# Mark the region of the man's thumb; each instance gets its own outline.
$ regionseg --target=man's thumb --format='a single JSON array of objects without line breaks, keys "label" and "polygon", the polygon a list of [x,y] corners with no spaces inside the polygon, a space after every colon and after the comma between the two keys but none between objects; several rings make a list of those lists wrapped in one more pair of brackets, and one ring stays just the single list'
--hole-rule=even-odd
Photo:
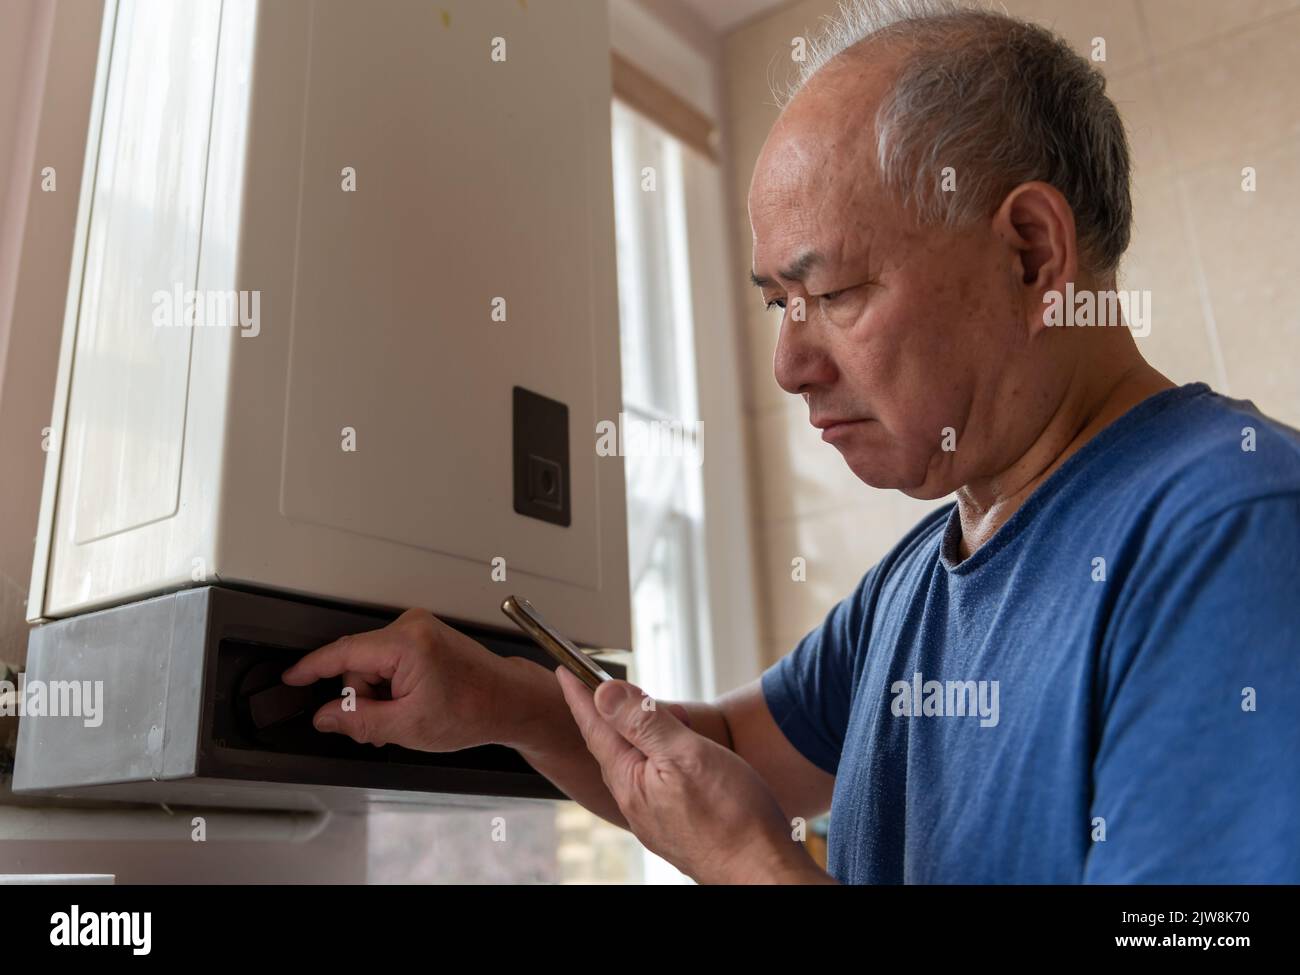
[{"label": "man's thumb", "polygon": [[345,710],[340,702],[333,702],[321,709],[314,718],[313,724],[319,732],[343,734],[358,742],[378,745],[389,744],[391,713],[395,703],[390,701],[378,701],[359,697],[354,700],[355,709]]},{"label": "man's thumb", "polygon": [[681,736],[689,733],[685,725],[666,707],[659,706],[657,702],[634,686],[624,681],[609,681],[599,687],[595,695],[595,704],[602,715],[631,744],[646,754],[668,748]]}]

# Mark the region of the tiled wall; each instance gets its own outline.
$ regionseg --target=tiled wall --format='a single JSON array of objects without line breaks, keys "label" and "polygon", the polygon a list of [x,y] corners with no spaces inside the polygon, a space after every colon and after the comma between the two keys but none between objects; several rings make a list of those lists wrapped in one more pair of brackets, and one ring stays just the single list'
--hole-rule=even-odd
[{"label": "tiled wall", "polygon": [[[1006,0],[1007,11],[1049,25],[1087,56],[1096,37],[1105,38],[1108,86],[1128,126],[1135,159],[1133,243],[1121,271],[1121,287],[1152,291],[1151,335],[1138,340],[1147,358],[1175,382],[1204,380],[1220,391],[1255,401],[1265,412],[1300,427],[1300,0]],[[742,303],[747,343],[746,412],[755,470],[766,658],[770,662],[787,652],[927,510],[935,505],[863,486],[809,425],[803,401],[778,389],[770,365],[780,318],[763,310],[754,293]],[[836,11],[835,0],[802,0],[737,30],[725,42],[738,280],[747,276],[752,241],[745,202],[754,161],[777,112],[770,90],[791,72],[791,38],[815,33],[821,18]],[[790,562],[800,556],[807,562],[807,582],[792,581]],[[1242,169],[1256,169],[1257,191],[1242,191]]]}]

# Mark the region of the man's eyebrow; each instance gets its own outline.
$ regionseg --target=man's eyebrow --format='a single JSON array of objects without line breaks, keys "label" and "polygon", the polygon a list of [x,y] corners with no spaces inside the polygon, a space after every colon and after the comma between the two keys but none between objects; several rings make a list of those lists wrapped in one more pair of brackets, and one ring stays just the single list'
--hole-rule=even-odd
[{"label": "man's eyebrow", "polygon": [[[802,281],[808,271],[823,261],[822,255],[815,251],[808,251],[800,255],[789,268],[778,272],[779,276],[787,280]],[[773,284],[772,279],[762,276],[758,276],[751,271],[750,278],[753,285],[761,288]]]}]

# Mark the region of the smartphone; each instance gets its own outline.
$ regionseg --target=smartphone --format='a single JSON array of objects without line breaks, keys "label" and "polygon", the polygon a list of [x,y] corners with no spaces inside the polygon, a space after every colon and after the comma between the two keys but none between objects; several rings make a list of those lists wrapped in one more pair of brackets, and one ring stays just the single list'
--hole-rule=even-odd
[{"label": "smartphone", "polygon": [[586,654],[579,650],[544,621],[527,599],[511,595],[502,602],[502,610],[511,620],[559,663],[567,668],[594,691],[601,683],[615,679]]}]

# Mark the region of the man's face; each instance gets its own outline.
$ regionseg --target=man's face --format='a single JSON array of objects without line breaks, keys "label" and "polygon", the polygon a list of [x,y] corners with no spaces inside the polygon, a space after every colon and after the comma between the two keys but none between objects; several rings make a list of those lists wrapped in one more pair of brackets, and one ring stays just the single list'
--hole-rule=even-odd
[{"label": "man's face", "polygon": [[[859,479],[874,487],[895,488],[917,498],[938,498],[1015,460],[1014,448],[1045,408],[1045,396],[1032,382],[1031,335],[1012,250],[984,223],[963,231],[916,227],[908,212],[893,201],[878,182],[873,119],[890,74],[886,65],[831,66],[794,98],[770,134],[755,169],[748,201],[754,241],[753,270],[765,300],[785,304],[774,364],[776,380],[784,390],[805,396],[812,424],[825,428],[822,438],[836,447]],[[795,298],[804,300],[805,321],[795,321]]]}]

